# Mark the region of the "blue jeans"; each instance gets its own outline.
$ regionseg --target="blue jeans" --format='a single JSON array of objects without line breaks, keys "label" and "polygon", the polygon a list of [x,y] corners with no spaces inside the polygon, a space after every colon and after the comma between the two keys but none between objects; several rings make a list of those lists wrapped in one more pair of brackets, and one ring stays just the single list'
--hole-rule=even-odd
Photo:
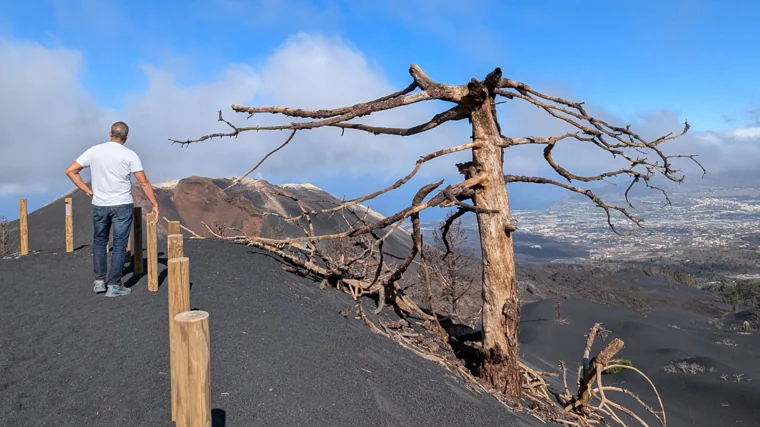
[{"label": "blue jeans", "polygon": [[[107,285],[120,286],[126,257],[126,248],[133,220],[133,203],[115,206],[99,206],[93,205],[93,224],[94,228],[93,247],[93,259],[95,280],[104,280]],[[107,252],[106,248],[112,225],[113,227],[113,248],[111,256],[110,272],[107,276]]]}]

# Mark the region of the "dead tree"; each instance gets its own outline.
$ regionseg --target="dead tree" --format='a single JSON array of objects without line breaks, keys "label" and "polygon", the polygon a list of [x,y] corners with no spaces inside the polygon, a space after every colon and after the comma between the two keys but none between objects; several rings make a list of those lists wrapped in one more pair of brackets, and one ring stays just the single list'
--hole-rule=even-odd
[{"label": "dead tree", "polygon": [[470,249],[466,247],[467,241],[467,235],[461,224],[461,219],[452,217],[466,211],[457,210],[449,212],[441,223],[439,229],[433,229],[433,238],[435,253],[428,257],[428,261],[433,277],[441,288],[451,314],[456,317],[460,317],[460,301],[477,282],[479,286],[479,272],[473,263],[478,260]]},{"label": "dead tree", "polygon": [[[419,212],[432,207],[457,207],[460,212],[473,212],[477,215],[483,264],[482,275],[482,344],[483,358],[479,371],[481,377],[514,404],[519,404],[521,392],[518,333],[521,311],[515,272],[512,234],[516,229],[511,215],[507,184],[520,182],[553,185],[586,197],[606,212],[608,225],[616,232],[611,215],[616,211],[638,226],[642,226],[642,220],[628,211],[628,207],[605,203],[590,190],[574,185],[572,181],[593,182],[626,177],[632,179],[625,196],[637,182],[656,189],[649,181],[658,174],[674,182],[684,181],[672,164],[673,158],[687,158],[699,165],[693,155],[666,155],[660,147],[664,143],[685,134],[689,128],[688,122],[679,134],[668,134],[653,140],[647,140],[627,127],[619,127],[589,115],[582,104],[543,94],[524,84],[504,77],[498,67],[482,80],[473,78],[467,84],[452,85],[435,82],[416,64],[408,69],[413,81],[405,89],[372,101],[330,110],[309,110],[285,107],[255,107],[232,105],[231,110],[251,116],[264,113],[281,115],[304,120],[282,125],[239,127],[224,119],[220,110],[217,118],[231,130],[186,140],[169,140],[184,145],[224,137],[236,137],[247,131],[289,130],[290,134],[286,141],[267,155],[246,176],[254,171],[268,157],[288,144],[297,132],[329,127],[367,132],[377,135],[413,136],[453,121],[468,120],[472,127],[471,141],[458,146],[442,149],[419,158],[412,172],[389,187],[349,201],[333,208],[306,212],[289,220],[296,221],[316,215],[324,215],[354,206],[397,188],[409,181],[427,161],[452,153],[468,150],[472,155],[471,161],[456,165],[464,179],[436,191],[444,181],[427,185],[418,191],[410,206],[384,219],[359,224],[351,230],[327,235],[311,235],[283,240],[249,237],[248,243],[286,257],[314,274],[326,275],[331,282],[348,286],[354,294],[382,294],[381,302],[390,303],[404,311],[415,311],[415,304],[397,292],[397,284],[420,251]],[[282,249],[285,245],[314,252],[319,241],[372,234],[385,227],[395,227],[408,218],[412,220],[414,245],[405,260],[396,268],[387,268],[381,260],[377,269],[364,278],[353,275],[333,260],[321,264],[295,257]],[[572,126],[576,131],[554,136],[509,137],[504,135],[497,119],[497,98],[525,101]],[[569,139],[592,145],[626,162],[626,167],[592,176],[580,176],[561,167],[552,155],[556,145]],[[410,128],[379,127],[353,122],[356,118],[421,102],[434,100],[445,101],[454,105],[426,122]],[[565,183],[551,178],[504,174],[504,148],[527,144],[543,146],[543,158]],[[377,236],[368,251],[383,256],[382,246],[383,236]],[[305,249],[300,245],[309,241],[312,248]]]}]

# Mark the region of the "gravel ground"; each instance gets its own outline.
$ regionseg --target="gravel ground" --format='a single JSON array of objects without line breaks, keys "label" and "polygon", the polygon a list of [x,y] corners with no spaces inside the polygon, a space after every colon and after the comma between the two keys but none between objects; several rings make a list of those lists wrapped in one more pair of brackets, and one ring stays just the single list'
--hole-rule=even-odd
[{"label": "gravel ground", "polygon": [[[340,316],[340,311],[354,307],[351,297],[337,291],[319,289],[314,282],[283,271],[277,259],[246,247],[222,242],[185,240],[185,254],[191,259],[191,307],[210,312],[212,404],[215,426],[395,426],[544,425],[524,414],[513,413],[489,396],[475,395],[444,369],[371,332],[358,319]],[[90,247],[86,246],[71,254],[44,250],[19,259],[0,259],[0,426],[170,426],[170,400],[167,304],[164,253],[159,253],[160,290],[154,294],[146,290],[146,277],[125,276],[134,293],[128,297],[110,298],[92,293]]]},{"label": "gravel ground", "polygon": [[[747,427],[760,425],[760,368],[757,361],[760,357],[760,332],[746,333],[737,327],[742,321],[742,313],[725,318],[723,324],[711,323],[707,317],[676,308],[658,308],[643,314],[618,307],[605,306],[585,300],[571,299],[564,302],[562,310],[566,323],[557,323],[554,301],[546,300],[524,306],[521,321],[521,356],[538,369],[556,372],[559,361],[565,360],[568,370],[568,383],[571,388],[584,351],[586,335],[593,324],[599,322],[610,332],[606,339],[598,337],[591,351],[593,357],[614,338],[620,338],[626,344],[616,357],[629,361],[651,379],[656,386],[665,407],[668,427],[704,426],[709,427]],[[659,409],[656,397],[646,380],[631,370],[603,376],[603,384],[629,389],[651,406]],[[607,397],[635,411],[651,426],[660,426],[659,422],[637,403],[617,392],[609,392]],[[561,390],[561,379],[552,379],[554,384]],[[633,421],[629,426],[641,425]]]}]

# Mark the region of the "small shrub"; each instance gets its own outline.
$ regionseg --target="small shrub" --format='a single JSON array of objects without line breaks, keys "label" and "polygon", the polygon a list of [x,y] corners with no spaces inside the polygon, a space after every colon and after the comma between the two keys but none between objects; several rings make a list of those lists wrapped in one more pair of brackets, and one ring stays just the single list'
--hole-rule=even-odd
[{"label": "small shrub", "polygon": [[695,375],[699,373],[704,373],[706,369],[705,367],[696,363],[691,362],[691,363],[682,361],[674,364],[670,364],[664,367],[664,371],[668,373],[682,373],[686,374]]},{"label": "small shrub", "polygon": [[558,298],[555,301],[555,313],[556,315],[555,322],[559,324],[566,324],[568,323],[567,319],[562,317],[562,301],[560,297],[556,297]]},{"label": "small shrub", "polygon": [[[611,365],[616,365],[633,366],[633,364],[630,360],[622,359],[618,359],[610,362]],[[615,367],[608,368],[603,371],[603,374],[608,375],[612,375],[617,373],[625,369],[621,367],[617,366]]]},{"label": "small shrub", "polygon": [[716,340],[716,344],[729,346],[734,347],[738,346],[738,343],[728,338],[724,338],[724,339],[717,341]]}]

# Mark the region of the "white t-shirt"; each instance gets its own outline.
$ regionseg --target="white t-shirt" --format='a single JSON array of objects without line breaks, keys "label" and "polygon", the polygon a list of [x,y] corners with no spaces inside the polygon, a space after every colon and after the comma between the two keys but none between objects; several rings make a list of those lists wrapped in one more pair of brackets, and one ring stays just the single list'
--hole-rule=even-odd
[{"label": "white t-shirt", "polygon": [[131,175],[136,172],[143,170],[140,158],[134,151],[117,142],[110,141],[91,147],[75,160],[83,167],[91,169],[91,174],[93,195],[92,204],[99,206],[112,206],[133,203]]}]

